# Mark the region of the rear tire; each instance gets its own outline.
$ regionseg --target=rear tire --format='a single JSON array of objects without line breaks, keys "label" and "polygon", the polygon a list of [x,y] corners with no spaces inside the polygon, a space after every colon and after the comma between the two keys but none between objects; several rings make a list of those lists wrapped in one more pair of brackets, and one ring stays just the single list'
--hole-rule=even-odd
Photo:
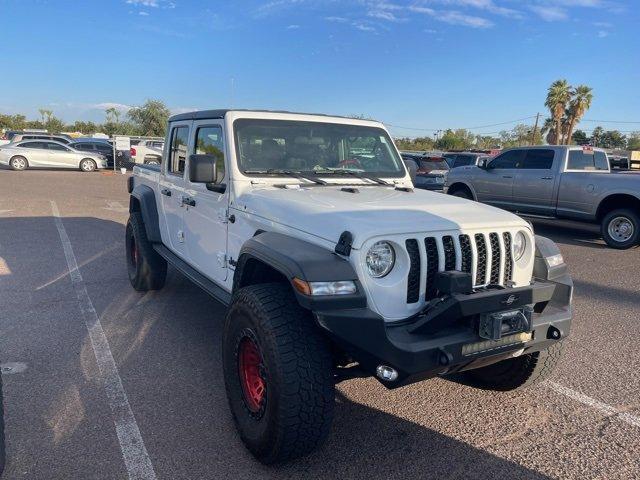
[{"label": "rear tire", "polygon": [[635,211],[628,209],[615,209],[603,217],[601,224],[601,233],[603,238],[609,247],[616,249],[627,249],[637,245],[640,241],[640,216]]},{"label": "rear tire", "polygon": [[551,345],[548,349],[501,361],[497,363],[462,373],[463,377],[469,385],[486,390],[509,391],[521,389],[538,383],[546,379],[552,372],[560,359],[563,349],[563,341]]},{"label": "rear tire", "polygon": [[126,257],[128,274],[131,284],[135,290],[140,291],[159,290],[164,286],[166,278],[167,266],[167,261],[154,250],[152,244],[147,238],[145,227],[140,212],[132,212],[126,228],[125,239]]},{"label": "rear tire", "polygon": [[92,172],[96,170],[97,169],[97,165],[95,161],[91,159],[84,159],[80,162],[79,167],[83,172]]},{"label": "rear tire", "polygon": [[236,427],[245,446],[262,463],[269,464],[286,461],[309,453],[319,446],[329,433],[332,421],[335,399],[332,358],[328,342],[315,324],[309,312],[299,306],[289,285],[272,283],[249,286],[241,289],[235,294],[226,318],[223,336],[223,364],[227,397]]},{"label": "rear tire", "polygon": [[11,168],[16,171],[20,171],[24,170],[28,168],[28,162],[26,158],[21,156],[15,156],[13,157],[12,157],[9,163]]}]

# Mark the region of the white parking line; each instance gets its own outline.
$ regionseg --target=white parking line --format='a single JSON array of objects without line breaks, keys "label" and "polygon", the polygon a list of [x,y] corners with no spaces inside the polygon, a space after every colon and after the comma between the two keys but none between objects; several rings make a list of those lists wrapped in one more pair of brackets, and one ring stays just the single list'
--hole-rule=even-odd
[{"label": "white parking line", "polygon": [[621,412],[614,407],[599,401],[586,395],[554,382],[548,381],[546,383],[551,389],[576,401],[584,404],[609,416],[614,416],[627,423],[640,428],[640,417],[625,412]]},{"label": "white parking line", "polygon": [[63,223],[57,206],[54,201],[50,201],[56,225],[61,241],[69,270],[69,274],[76,293],[89,335],[106,394],[112,413],[117,435],[129,478],[139,480],[156,480],[156,475],[120,378],[117,367],[101,324],[83,281],[72,246]]}]

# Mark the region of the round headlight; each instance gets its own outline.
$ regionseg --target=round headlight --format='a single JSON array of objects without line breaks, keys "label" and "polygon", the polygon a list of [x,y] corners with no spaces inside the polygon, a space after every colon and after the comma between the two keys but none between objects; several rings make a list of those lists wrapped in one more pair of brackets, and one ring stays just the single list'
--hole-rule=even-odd
[{"label": "round headlight", "polygon": [[366,264],[368,272],[373,278],[381,278],[388,274],[393,268],[395,261],[395,253],[392,246],[387,241],[379,241],[370,248],[366,255]]},{"label": "round headlight", "polygon": [[520,230],[515,236],[513,243],[513,247],[514,259],[517,261],[521,259],[525,252],[526,248],[526,237],[524,233]]}]

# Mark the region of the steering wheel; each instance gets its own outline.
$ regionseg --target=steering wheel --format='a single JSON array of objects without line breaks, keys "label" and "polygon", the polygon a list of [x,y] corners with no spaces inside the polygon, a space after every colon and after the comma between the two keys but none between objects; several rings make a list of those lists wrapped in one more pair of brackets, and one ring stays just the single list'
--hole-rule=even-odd
[{"label": "steering wheel", "polygon": [[363,167],[358,159],[351,158],[353,159],[342,160],[344,161],[339,162],[337,166],[340,167],[344,167],[353,166],[361,168]]}]

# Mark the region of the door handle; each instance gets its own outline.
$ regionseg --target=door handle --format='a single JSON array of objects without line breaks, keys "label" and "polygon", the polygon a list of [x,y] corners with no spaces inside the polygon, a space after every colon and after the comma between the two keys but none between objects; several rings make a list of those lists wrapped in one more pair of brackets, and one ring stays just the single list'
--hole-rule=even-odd
[{"label": "door handle", "polygon": [[551,180],[554,178],[552,177],[541,177],[541,179],[547,180]]},{"label": "door handle", "polygon": [[187,197],[182,196],[182,204],[194,207],[196,205],[196,201],[194,199]]},{"label": "door handle", "polygon": [[513,178],[512,176],[504,175],[503,174],[502,178],[509,179]]},{"label": "door handle", "polygon": [[172,194],[171,190],[166,188],[165,188],[161,190],[161,194],[165,195],[170,197]]}]

